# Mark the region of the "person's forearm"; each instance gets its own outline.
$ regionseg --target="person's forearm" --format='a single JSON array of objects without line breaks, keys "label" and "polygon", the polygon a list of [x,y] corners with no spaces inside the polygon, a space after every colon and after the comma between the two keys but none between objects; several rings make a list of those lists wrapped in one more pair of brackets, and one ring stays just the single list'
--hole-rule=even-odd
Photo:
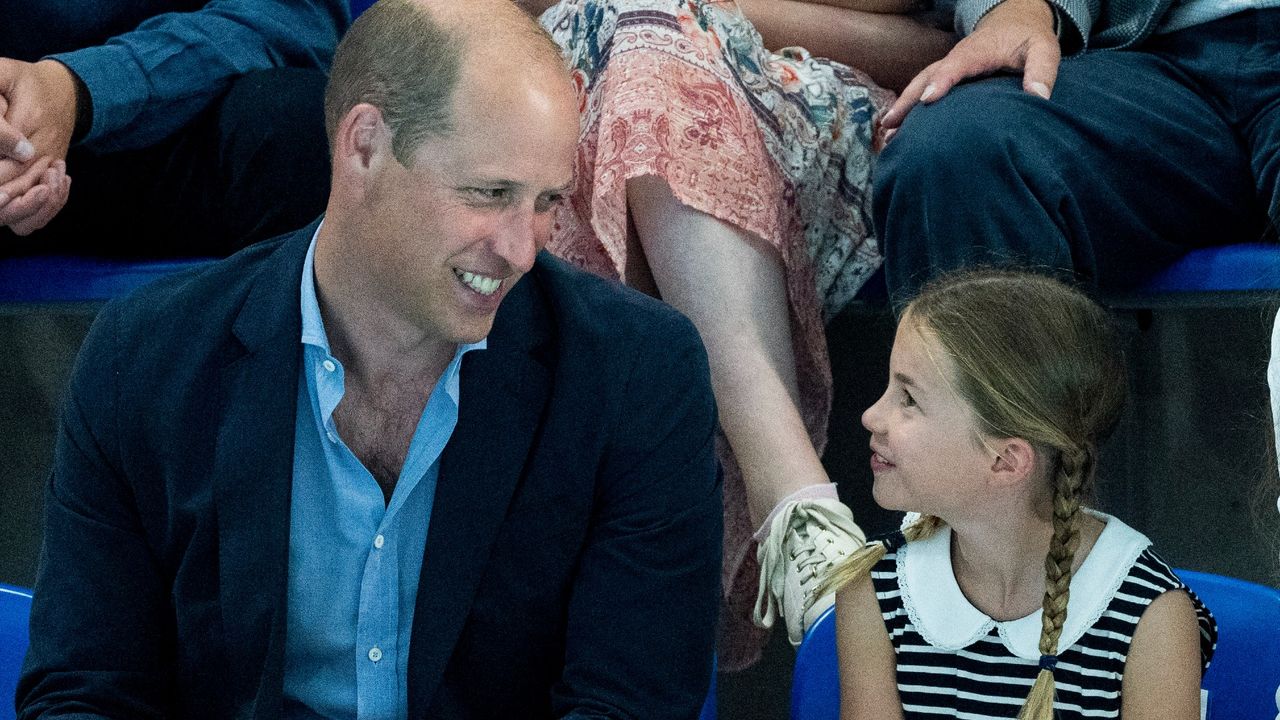
[{"label": "person's forearm", "polygon": [[49,56],[67,66],[84,82],[92,99],[94,113],[85,143],[98,152],[145,148],[173,134],[223,94],[235,78],[254,70],[282,67],[328,68],[338,39],[349,23],[345,0],[213,0],[195,11],[159,14],[105,43]]},{"label": "person's forearm", "polygon": [[952,33],[923,25],[909,16],[861,11],[789,0],[739,0],[738,4],[760,33],[766,46],[772,50],[790,46],[802,46],[816,57],[826,57],[866,72],[879,84],[898,92],[923,68],[944,56],[954,44],[955,38]]}]

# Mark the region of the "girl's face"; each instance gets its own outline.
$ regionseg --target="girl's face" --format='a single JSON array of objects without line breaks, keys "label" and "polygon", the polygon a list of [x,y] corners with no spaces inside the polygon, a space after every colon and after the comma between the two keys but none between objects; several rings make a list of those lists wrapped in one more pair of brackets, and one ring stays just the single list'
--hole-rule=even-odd
[{"label": "girl's face", "polygon": [[955,373],[952,362],[931,330],[906,315],[898,326],[891,357],[889,385],[880,399],[862,414],[862,423],[872,434],[870,442],[874,477],[873,495],[878,504],[888,509],[921,512],[947,518],[981,487],[997,458],[980,441],[972,408],[953,390]]}]

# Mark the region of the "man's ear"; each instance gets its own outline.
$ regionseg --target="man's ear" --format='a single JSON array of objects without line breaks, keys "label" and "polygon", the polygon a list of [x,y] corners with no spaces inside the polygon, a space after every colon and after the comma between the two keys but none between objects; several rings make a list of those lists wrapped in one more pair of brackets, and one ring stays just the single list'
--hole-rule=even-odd
[{"label": "man's ear", "polygon": [[1034,476],[1039,458],[1036,449],[1026,440],[1019,438],[1000,438],[996,439],[988,439],[987,444],[996,454],[990,469],[992,481],[1001,486],[1009,486],[1023,483]]},{"label": "man's ear", "polygon": [[377,169],[386,155],[391,152],[390,132],[379,109],[369,103],[361,103],[352,107],[339,123],[334,138],[333,159],[335,172],[362,175]]}]

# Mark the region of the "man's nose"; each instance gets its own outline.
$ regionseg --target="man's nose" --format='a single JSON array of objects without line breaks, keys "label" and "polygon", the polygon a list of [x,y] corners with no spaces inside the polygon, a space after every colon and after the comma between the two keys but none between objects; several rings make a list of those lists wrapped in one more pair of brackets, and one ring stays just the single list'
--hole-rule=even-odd
[{"label": "man's nose", "polygon": [[550,231],[550,213],[537,213],[530,207],[516,207],[506,214],[498,231],[495,235],[495,252],[499,255],[518,273],[528,272],[532,267],[539,249],[545,245]]}]

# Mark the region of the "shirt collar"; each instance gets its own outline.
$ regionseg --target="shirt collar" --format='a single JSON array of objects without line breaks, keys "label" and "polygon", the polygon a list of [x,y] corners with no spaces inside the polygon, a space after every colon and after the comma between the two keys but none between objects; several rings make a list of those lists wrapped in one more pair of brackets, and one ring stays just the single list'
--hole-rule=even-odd
[{"label": "shirt collar", "polygon": [[[898,551],[898,581],[903,602],[914,627],[928,643],[940,649],[954,651],[967,647],[996,628],[1003,644],[1013,655],[1030,660],[1038,660],[1042,610],[1016,620],[997,622],[973,606],[960,590],[951,565],[951,528],[945,527],[928,539],[906,543]],[[1088,513],[1105,523],[1103,531],[1072,579],[1066,620],[1058,645],[1060,651],[1076,643],[1103,614],[1137,558],[1151,544],[1148,538],[1112,516],[1086,509]]]},{"label": "shirt collar", "polygon": [[[315,283],[314,268],[314,257],[318,236],[323,225],[322,221],[313,235],[304,260],[300,290],[301,330],[301,343],[319,348],[323,353],[321,358],[336,363],[340,368],[340,363],[332,355],[319,306]],[[459,400],[460,389],[459,370],[462,356],[469,351],[487,349],[487,337],[476,342],[459,345],[453,358],[442,376],[440,384],[456,405]],[[324,412],[326,418],[333,412],[331,407]]]}]

